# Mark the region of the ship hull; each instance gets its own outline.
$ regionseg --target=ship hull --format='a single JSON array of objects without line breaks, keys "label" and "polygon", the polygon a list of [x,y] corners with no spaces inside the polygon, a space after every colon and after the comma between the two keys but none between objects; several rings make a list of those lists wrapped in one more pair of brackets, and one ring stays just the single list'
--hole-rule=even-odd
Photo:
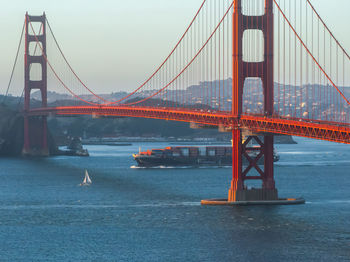
[{"label": "ship hull", "polygon": [[[231,156],[223,157],[204,157],[200,158],[196,157],[195,158],[187,157],[162,157],[142,156],[138,156],[134,158],[138,164],[138,166],[143,167],[171,166],[191,166],[195,167],[202,166],[232,166],[232,160]],[[263,165],[264,161],[263,157],[258,160],[258,165]],[[243,165],[247,165],[250,163],[244,157],[243,161]],[[276,158],[275,161],[279,161]]]},{"label": "ship hull", "polygon": [[[232,148],[230,147],[215,146],[203,147],[179,147],[169,147],[162,149],[154,149],[143,152],[140,151],[139,154],[133,154],[133,157],[140,167],[176,166],[190,166],[194,167],[203,166],[232,166]],[[246,152],[250,159],[254,159],[259,156],[259,151],[262,149],[258,147],[251,147],[249,151]],[[248,165],[249,161],[246,157],[242,157],[242,165]],[[264,157],[262,156],[257,162],[258,165],[264,165]],[[279,159],[278,155],[274,153],[274,161],[278,161]]]}]

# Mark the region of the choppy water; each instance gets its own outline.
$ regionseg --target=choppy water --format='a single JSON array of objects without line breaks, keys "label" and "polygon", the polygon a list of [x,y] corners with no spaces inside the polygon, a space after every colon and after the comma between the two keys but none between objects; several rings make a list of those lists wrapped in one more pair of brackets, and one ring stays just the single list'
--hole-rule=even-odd
[{"label": "choppy water", "polygon": [[[151,143],[135,144],[130,147],[88,146],[91,158],[59,157],[44,159],[0,159],[0,261],[350,261],[350,146],[313,140],[298,139],[299,145],[276,145],[281,158],[275,166],[277,186],[281,197],[304,197],[308,201],[304,206],[244,207],[208,207],[199,205],[201,199],[226,197],[230,179],[230,168],[170,168],[144,169],[130,168],[134,163],[130,154],[137,152],[140,145],[144,148],[165,147],[166,143]],[[94,183],[89,187],[78,187],[87,168]]]}]

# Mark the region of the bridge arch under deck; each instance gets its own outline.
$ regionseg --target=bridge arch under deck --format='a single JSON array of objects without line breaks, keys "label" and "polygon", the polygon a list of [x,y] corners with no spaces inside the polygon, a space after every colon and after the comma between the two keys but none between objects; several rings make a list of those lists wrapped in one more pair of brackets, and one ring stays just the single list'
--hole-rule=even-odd
[{"label": "bridge arch under deck", "polygon": [[350,125],[339,126],[339,123],[335,123],[323,121],[292,119],[294,118],[267,117],[256,115],[242,115],[239,119],[234,117],[228,112],[212,112],[200,110],[193,110],[173,108],[130,107],[116,106],[112,107],[94,106],[77,106],[72,107],[52,107],[32,109],[27,114],[31,116],[73,116],[82,115],[120,117],[137,117],[186,122],[193,122],[201,124],[219,126],[230,128],[239,127],[243,129],[247,129],[259,133],[268,133],[290,135],[323,140],[340,143],[350,144]]}]

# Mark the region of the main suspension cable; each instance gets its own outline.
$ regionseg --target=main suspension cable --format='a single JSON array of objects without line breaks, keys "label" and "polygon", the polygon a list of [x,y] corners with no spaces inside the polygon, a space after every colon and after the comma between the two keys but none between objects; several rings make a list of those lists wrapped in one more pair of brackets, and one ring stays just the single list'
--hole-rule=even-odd
[{"label": "main suspension cable", "polygon": [[222,23],[233,6],[234,2],[233,0],[231,4],[217,26],[204,44],[199,50],[189,63],[183,68],[179,74],[166,85],[162,88],[150,96],[143,99],[139,101],[128,103],[122,104],[125,105],[132,105],[140,103],[146,101],[155,96],[164,90],[177,80],[180,75],[185,72],[188,68],[203,50],[207,45],[214,35]]},{"label": "main suspension cable", "polygon": [[107,105],[110,105],[118,103],[128,98],[132,95],[134,94],[147,84],[160,70],[174,53],[180,44],[187,34],[198,16],[203,8],[203,7],[207,0],[204,0],[201,5],[194,17],[187,28],[185,32],[175,46],[171,52],[163,62],[149,78],[141,85],[131,93],[123,98],[120,99],[109,104]]},{"label": "main suspension cable", "polygon": [[49,22],[47,18],[46,17],[46,21],[50,31],[55,43],[63,58],[66,63],[70,69],[71,71],[77,79],[92,95],[101,100],[107,103],[111,101],[106,100],[100,96],[96,94],[90,89],[85,84],[76,73],[66,58],[66,57],[63,52],[54,34]]},{"label": "main suspension cable", "polygon": [[[86,100],[82,98],[77,95],[70,89],[69,89],[58,75],[51,64],[47,58],[47,57],[44,51],[42,46],[39,44],[39,46],[42,52],[42,55],[52,71],[58,80],[69,93],[76,98],[86,103],[93,105],[99,105],[101,104],[94,103]],[[37,36],[34,30],[33,26],[31,22],[28,17],[28,19],[29,23],[33,32],[36,42],[39,43],[39,41]]]},{"label": "main suspension cable", "polygon": [[112,105],[118,103],[119,103],[134,94],[146,85],[161,69],[173,54],[182,41],[185,37],[196,19],[203,8],[203,7],[207,0],[203,0],[203,1],[200,7],[191,21],[185,32],[175,46],[171,52],[166,58],[163,62],[156,70],[145,82],[132,92],[126,96],[116,101],[110,101],[103,98],[94,93],[91,89],[88,88],[75,72],[66,58],[61,48],[60,47],[51,27],[48,20],[46,19],[49,28],[55,42],[63,58],[72,72],[80,83],[93,95],[97,98],[105,102],[105,103],[100,105]]},{"label": "main suspension cable", "polygon": [[289,20],[284,13],[281,8],[278,4],[276,0],[273,0],[277,7],[280,13],[281,13],[285,20],[300,42],[304,47],[307,52],[312,58],[322,72],[325,76],[346,102],[349,106],[350,105],[350,101],[347,99],[343,93],[332,80],[331,78],[326,72],[313,55],[304,42],[294,28]]},{"label": "main suspension cable", "polygon": [[331,36],[336,42],[337,44],[341,49],[350,61],[350,56],[340,43],[336,38],[324,21],[314,7],[311,3],[310,0],[306,0],[308,4],[309,4],[313,11],[324,26],[327,31],[328,31]]},{"label": "main suspension cable", "polygon": [[11,75],[9,80],[6,92],[4,97],[2,103],[5,103],[7,98],[12,81],[13,77],[17,62],[23,37],[24,33],[25,23],[24,21],[21,33],[20,40],[18,45],[16,54],[14,63],[12,69]]}]

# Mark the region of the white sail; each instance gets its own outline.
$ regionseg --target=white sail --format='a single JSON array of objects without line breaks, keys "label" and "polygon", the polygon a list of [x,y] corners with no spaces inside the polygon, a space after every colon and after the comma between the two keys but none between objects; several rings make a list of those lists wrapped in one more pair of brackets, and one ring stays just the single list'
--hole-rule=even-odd
[{"label": "white sail", "polygon": [[86,180],[85,183],[91,184],[92,182],[86,169],[85,172],[85,179],[83,180]]},{"label": "white sail", "polygon": [[85,175],[83,181],[80,185],[81,186],[86,186],[92,184],[92,182],[86,169],[85,171]]}]

